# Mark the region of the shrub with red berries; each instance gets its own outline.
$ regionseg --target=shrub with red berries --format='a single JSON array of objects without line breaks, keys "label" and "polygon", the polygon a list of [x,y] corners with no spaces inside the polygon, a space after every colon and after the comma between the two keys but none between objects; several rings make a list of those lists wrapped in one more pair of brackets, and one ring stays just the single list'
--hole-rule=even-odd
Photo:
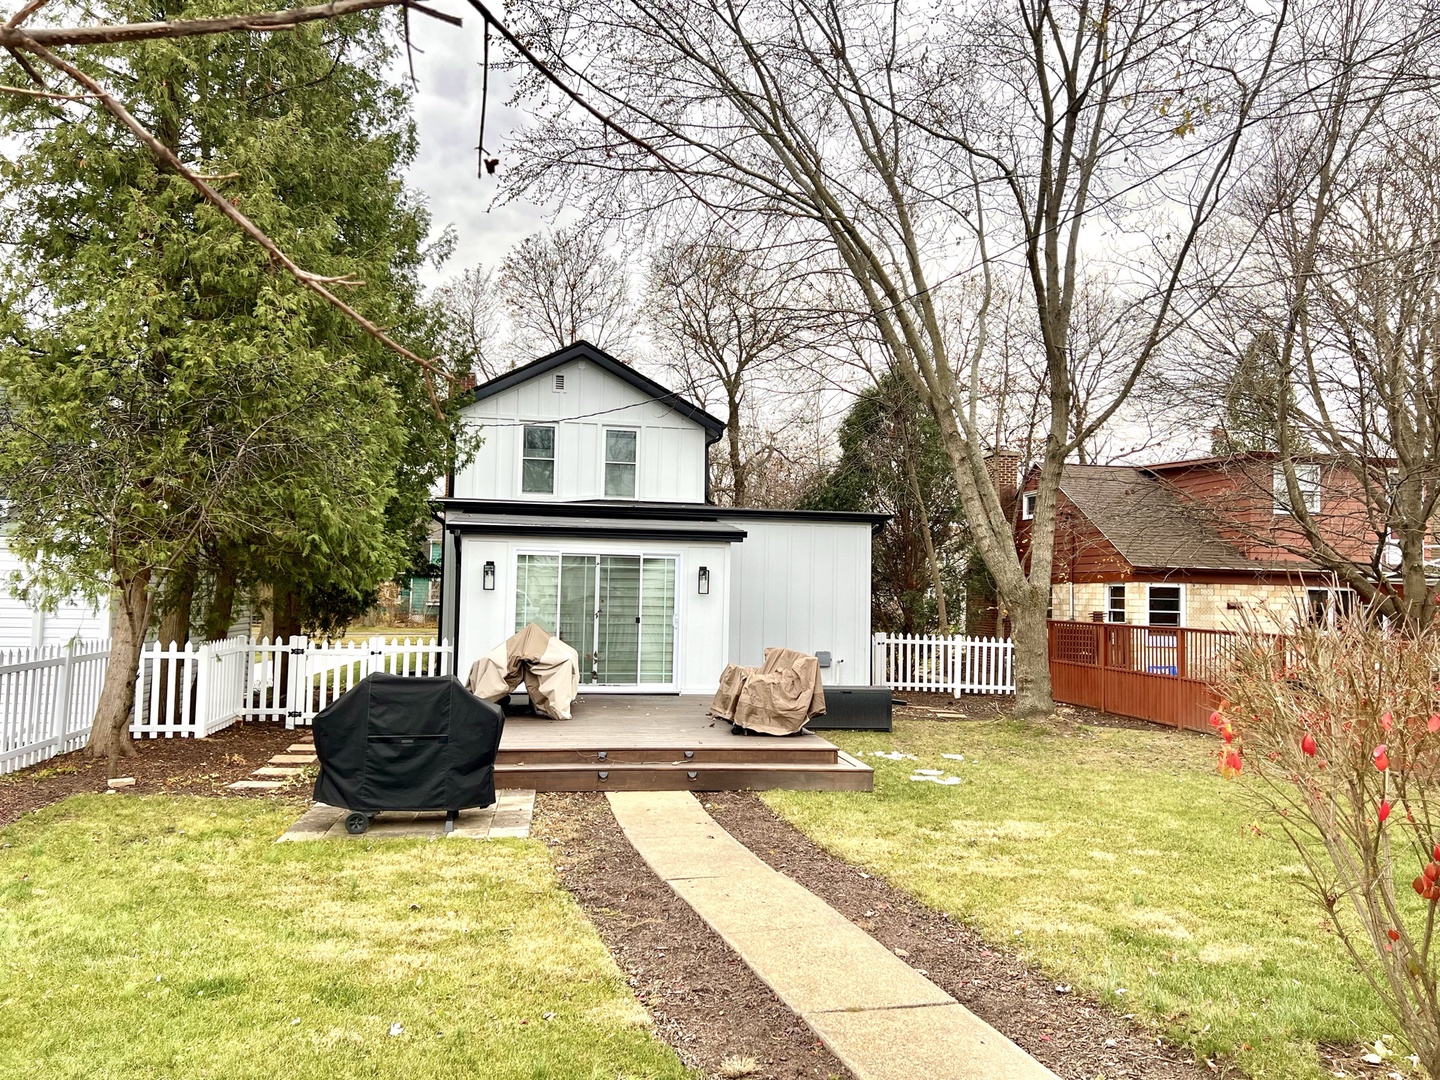
[{"label": "shrub with red berries", "polygon": [[1430,1076],[1440,1077],[1440,980],[1437,976],[1436,922],[1440,909],[1440,633],[1413,634],[1357,619],[1332,629],[1305,627],[1282,639],[1259,634],[1243,637],[1222,689],[1227,698],[1210,719],[1221,740],[1217,763],[1223,775],[1240,776],[1242,761],[1251,765],[1242,791],[1261,801],[1294,844],[1310,875],[1312,891],[1359,970],[1385,1001]]}]

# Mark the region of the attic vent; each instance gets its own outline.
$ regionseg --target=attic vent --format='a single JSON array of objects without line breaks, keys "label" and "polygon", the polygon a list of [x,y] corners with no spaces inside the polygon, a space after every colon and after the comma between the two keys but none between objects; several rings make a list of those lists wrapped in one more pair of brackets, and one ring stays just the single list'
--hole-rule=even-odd
[{"label": "attic vent", "polygon": [[553,387],[554,391],[563,393],[565,390],[565,375],[562,373],[558,373],[553,376]]}]

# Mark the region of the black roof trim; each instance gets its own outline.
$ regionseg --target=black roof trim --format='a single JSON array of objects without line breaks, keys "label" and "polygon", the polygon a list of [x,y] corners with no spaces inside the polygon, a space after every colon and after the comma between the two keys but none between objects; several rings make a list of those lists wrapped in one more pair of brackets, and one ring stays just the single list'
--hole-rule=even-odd
[{"label": "black roof trim", "polygon": [[785,509],[738,508],[702,503],[667,503],[622,501],[556,502],[498,501],[443,497],[432,501],[449,516],[456,514],[502,514],[520,516],[605,518],[618,520],[633,519],[651,520],[669,518],[677,520],[722,521],[728,519],[747,520],[795,520],[819,523],[862,523],[877,528],[890,520],[891,515],[882,513],[821,511]]},{"label": "black roof trim", "polygon": [[585,360],[595,364],[657,402],[667,406],[706,429],[711,443],[718,441],[726,426],[725,422],[584,340],[580,340],[475,387],[471,392],[471,403],[484,400],[576,360]]},{"label": "black roof trim", "polygon": [[743,541],[747,535],[744,530],[724,523],[711,521],[676,521],[602,518],[592,517],[583,518],[517,515],[498,513],[460,513],[447,515],[446,528],[458,532],[475,532],[493,535],[563,536],[601,539],[698,540],[734,543]]}]

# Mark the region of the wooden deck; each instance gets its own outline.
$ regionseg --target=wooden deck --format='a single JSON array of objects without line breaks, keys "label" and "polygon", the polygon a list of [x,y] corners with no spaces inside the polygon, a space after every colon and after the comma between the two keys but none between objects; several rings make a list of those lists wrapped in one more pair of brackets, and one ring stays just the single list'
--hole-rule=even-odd
[{"label": "wooden deck", "polygon": [[822,737],[807,732],[785,737],[732,735],[729,724],[707,716],[708,696],[628,696],[592,694],[577,699],[569,722],[522,716],[508,716],[496,763],[496,787],[559,791],[622,790],[742,790],[747,789],[872,790],[872,770]]}]

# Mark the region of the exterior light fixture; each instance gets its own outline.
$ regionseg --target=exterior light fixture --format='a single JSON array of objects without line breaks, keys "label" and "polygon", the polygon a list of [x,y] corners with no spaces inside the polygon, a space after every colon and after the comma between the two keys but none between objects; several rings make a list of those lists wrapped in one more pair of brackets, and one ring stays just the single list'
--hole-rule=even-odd
[{"label": "exterior light fixture", "polygon": [[708,595],[710,590],[710,573],[707,566],[700,566],[698,574],[698,591],[699,595]]},{"label": "exterior light fixture", "polygon": [[484,563],[482,574],[482,588],[486,591],[493,591],[495,588],[495,564],[492,560]]}]

